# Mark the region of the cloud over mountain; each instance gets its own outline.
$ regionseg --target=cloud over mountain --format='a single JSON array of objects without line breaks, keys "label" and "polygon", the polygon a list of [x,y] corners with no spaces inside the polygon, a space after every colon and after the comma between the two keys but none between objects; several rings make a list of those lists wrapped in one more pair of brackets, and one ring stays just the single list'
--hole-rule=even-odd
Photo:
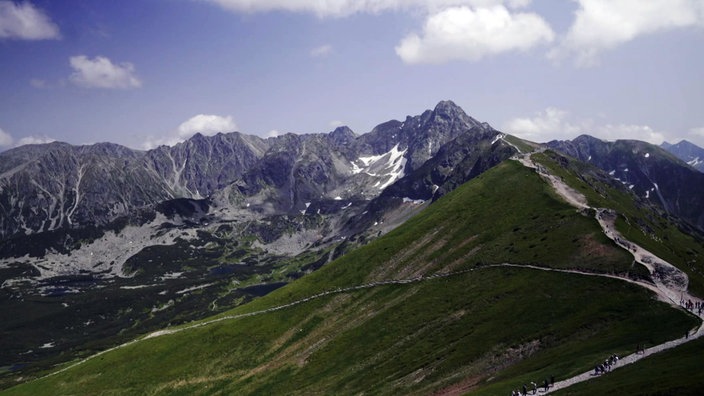
[{"label": "cloud over mountain", "polygon": [[592,119],[578,119],[565,110],[549,107],[531,117],[516,117],[504,123],[503,130],[507,132],[532,141],[543,142],[553,139],[570,139],[579,134],[588,134],[605,140],[632,139],[640,140],[655,144],[659,144],[666,140],[663,132],[658,131],[647,125],[641,125],[621,123],[600,123]]},{"label": "cloud over mountain", "polygon": [[13,139],[11,135],[6,132],[1,128],[0,129],[0,147],[7,147],[12,145],[13,141]]},{"label": "cloud over mountain", "polygon": [[236,131],[238,127],[234,121],[232,116],[222,116],[210,114],[198,114],[181,123],[175,130],[160,137],[149,137],[142,145],[144,149],[151,149],[163,145],[173,145],[186,140],[197,133],[208,136],[214,135],[220,132],[225,133]]}]

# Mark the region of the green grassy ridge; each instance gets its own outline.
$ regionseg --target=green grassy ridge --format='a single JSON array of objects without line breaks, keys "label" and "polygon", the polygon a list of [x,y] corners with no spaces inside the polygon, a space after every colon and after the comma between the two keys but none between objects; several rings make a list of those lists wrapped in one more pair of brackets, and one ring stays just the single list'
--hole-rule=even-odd
[{"label": "green grassy ridge", "polygon": [[556,395],[585,395],[610,394],[639,395],[699,396],[704,388],[704,377],[701,373],[702,359],[704,352],[704,338],[700,338],[673,349],[656,354],[634,364],[613,371],[598,378],[555,392]]},{"label": "green grassy ridge", "polygon": [[534,154],[532,158],[560,177],[571,187],[585,195],[590,206],[615,209],[619,215],[615,226],[627,239],[636,243],[681,269],[690,277],[689,290],[697,295],[704,296],[704,239],[698,234],[689,234],[682,231],[682,225],[678,224],[655,208],[643,203],[638,203],[637,197],[627,190],[616,188],[604,180],[604,173],[592,166],[548,150],[544,153]]},{"label": "green grassy ridge", "polygon": [[[283,310],[211,325],[176,334],[143,341],[90,360],[68,371],[9,390],[5,394],[216,394],[351,394],[363,391],[375,394],[415,393],[422,394],[445,388],[466,377],[478,377],[476,387],[489,386],[484,394],[511,389],[519,378],[540,378],[586,370],[600,357],[644,340],[655,343],[669,339],[673,330],[681,332],[693,324],[691,318],[652,300],[648,292],[622,281],[528,269],[482,268],[463,275],[405,285],[390,285],[321,298]],[[494,364],[511,364],[513,353],[521,354],[517,364],[493,375],[493,380],[485,382]],[[514,352],[535,344],[538,349]],[[415,383],[417,373],[422,373],[423,379]],[[593,297],[585,302],[584,295]],[[616,292],[619,299],[610,298]]]},{"label": "green grassy ridge", "polygon": [[[321,298],[276,312],[226,321],[141,342],[88,361],[68,371],[12,389],[7,394],[76,393],[270,393],[285,384],[297,384],[300,393],[338,391],[372,390],[376,393],[425,393],[475,377],[482,381],[492,362],[499,361],[508,368],[497,372],[491,384],[481,382],[477,385],[510,390],[517,378],[584,371],[592,367],[594,358],[642,341],[643,336],[662,341],[692,325],[692,319],[651,300],[650,294],[624,282],[528,269],[484,268],[466,275],[408,285],[391,285]],[[532,171],[509,160],[444,197],[394,231],[279,290],[227,313],[231,316],[284,304],[327,290],[378,281],[507,262],[620,273],[630,270],[630,257],[603,236],[595,220],[581,215],[557,198],[553,190]],[[537,340],[542,347],[528,359],[503,358]],[[382,351],[388,351],[387,359],[374,358]],[[414,385],[413,377],[422,374],[424,379]],[[355,355],[362,365],[349,364]],[[413,341],[396,343],[399,338]],[[406,312],[401,321],[398,312]]]}]

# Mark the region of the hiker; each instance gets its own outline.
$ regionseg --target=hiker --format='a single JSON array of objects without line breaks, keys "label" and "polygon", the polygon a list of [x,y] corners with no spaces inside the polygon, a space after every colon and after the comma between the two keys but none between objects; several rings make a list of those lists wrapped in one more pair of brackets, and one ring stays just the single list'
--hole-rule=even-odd
[{"label": "hiker", "polygon": [[551,375],[550,380],[550,386],[553,387],[554,387],[554,383],[555,379],[553,375]]},{"label": "hiker", "polygon": [[547,379],[545,379],[543,385],[544,391],[547,392],[548,390],[548,384],[549,384]]},{"label": "hiker", "polygon": [[537,384],[533,381],[531,381],[532,390],[532,394],[535,395],[537,392]]}]

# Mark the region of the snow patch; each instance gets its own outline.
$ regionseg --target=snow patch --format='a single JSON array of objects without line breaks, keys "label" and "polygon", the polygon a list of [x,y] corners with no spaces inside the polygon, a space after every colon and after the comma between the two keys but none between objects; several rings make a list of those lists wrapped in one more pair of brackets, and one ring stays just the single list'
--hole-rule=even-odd
[{"label": "snow patch", "polygon": [[[384,189],[405,175],[404,171],[407,161],[405,157],[407,150],[399,150],[399,144],[396,144],[389,152],[379,155],[367,156],[359,157],[356,161],[352,162],[353,168],[352,170],[353,174],[365,174],[379,179],[374,186],[381,190]],[[432,150],[432,145],[429,149]]]},{"label": "snow patch", "polygon": [[120,289],[128,290],[132,290],[146,288],[156,286],[158,285],[153,284],[151,285],[145,285],[127,286],[121,286]]},{"label": "snow patch", "polygon": [[185,273],[183,272],[173,272],[171,273],[167,273],[160,277],[160,278],[162,281],[166,280],[170,280],[177,279],[183,275]]},{"label": "snow patch", "polygon": [[650,157],[650,153],[645,153],[644,157],[647,158],[649,158]]},{"label": "snow patch", "polygon": [[49,342],[40,346],[39,349],[47,349],[52,348],[56,346],[54,342]]},{"label": "snow patch", "polygon": [[423,200],[417,199],[419,200],[414,200],[408,197],[404,197],[403,199],[403,203],[410,203],[418,205],[425,203],[425,201]]},{"label": "snow patch", "polygon": [[176,294],[183,294],[202,289],[215,285],[215,283],[210,283],[202,285],[196,286],[195,286],[177,291]]},{"label": "snow patch", "polygon": [[504,139],[506,135],[504,134],[499,134],[495,136],[491,143],[491,145],[494,145],[497,141],[502,140]]}]

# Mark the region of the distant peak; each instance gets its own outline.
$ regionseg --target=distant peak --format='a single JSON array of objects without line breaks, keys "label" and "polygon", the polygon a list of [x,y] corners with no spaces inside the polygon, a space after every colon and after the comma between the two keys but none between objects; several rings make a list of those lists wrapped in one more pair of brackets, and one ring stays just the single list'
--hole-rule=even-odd
[{"label": "distant peak", "polygon": [[350,135],[354,136],[355,135],[353,131],[347,126],[339,126],[331,133],[334,135]]},{"label": "distant peak", "polygon": [[607,142],[604,140],[587,134],[584,134],[580,135],[572,141],[579,141],[598,142]]},{"label": "distant peak", "polygon": [[465,113],[458,105],[456,105],[453,101],[449,100],[440,101],[436,106],[434,110],[435,113],[446,114],[453,114],[458,112]]}]

